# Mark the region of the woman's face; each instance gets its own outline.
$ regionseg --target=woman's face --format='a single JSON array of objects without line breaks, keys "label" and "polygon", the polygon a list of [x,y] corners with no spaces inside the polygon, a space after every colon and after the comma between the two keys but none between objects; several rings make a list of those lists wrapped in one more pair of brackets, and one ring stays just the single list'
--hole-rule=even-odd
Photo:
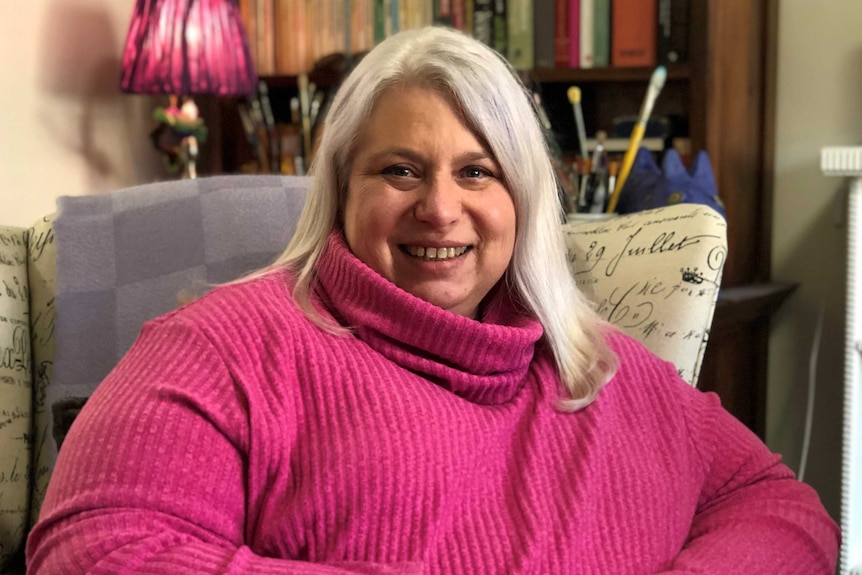
[{"label": "woman's face", "polygon": [[502,180],[502,173],[495,159],[462,122],[457,113],[437,91],[419,87],[396,87],[382,94],[359,134],[349,177],[344,216],[344,230],[347,242],[354,254],[371,268],[407,292],[449,311],[475,319],[482,300],[503,275],[512,257],[516,230],[516,217],[513,201]]}]

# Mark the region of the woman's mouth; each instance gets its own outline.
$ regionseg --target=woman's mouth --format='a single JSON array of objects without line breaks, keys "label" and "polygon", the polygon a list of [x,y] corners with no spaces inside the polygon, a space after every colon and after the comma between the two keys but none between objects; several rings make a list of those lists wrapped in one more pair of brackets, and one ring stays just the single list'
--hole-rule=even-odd
[{"label": "woman's mouth", "polygon": [[431,247],[412,245],[406,245],[401,247],[407,254],[413,257],[429,261],[441,261],[455,258],[460,256],[472,248],[469,246],[445,247]]}]

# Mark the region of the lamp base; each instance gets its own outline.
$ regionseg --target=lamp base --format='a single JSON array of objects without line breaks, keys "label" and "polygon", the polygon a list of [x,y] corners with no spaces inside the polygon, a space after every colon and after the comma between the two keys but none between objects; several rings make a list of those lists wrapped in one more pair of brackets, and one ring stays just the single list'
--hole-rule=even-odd
[{"label": "lamp base", "polygon": [[199,145],[205,143],[207,133],[207,129],[197,107],[192,98],[188,97],[183,98],[182,106],[177,106],[179,98],[173,94],[169,98],[169,106],[156,108],[152,114],[157,123],[150,135],[154,147],[165,156],[168,170],[173,173],[182,171],[183,178],[193,179],[197,177],[197,162],[199,154]]}]

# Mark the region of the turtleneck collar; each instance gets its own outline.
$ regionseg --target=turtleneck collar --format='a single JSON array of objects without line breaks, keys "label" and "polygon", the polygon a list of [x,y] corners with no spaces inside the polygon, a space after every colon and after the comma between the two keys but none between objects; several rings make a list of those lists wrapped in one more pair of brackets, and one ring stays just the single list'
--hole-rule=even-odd
[{"label": "turtleneck collar", "polygon": [[494,296],[487,306],[481,322],[446,311],[406,292],[371,269],[351,252],[340,232],[332,232],[319,261],[317,275],[324,302],[333,314],[367,344],[393,362],[428,379],[470,401],[481,404],[498,404],[512,399],[520,388],[532,360],[536,343],[543,334],[541,323],[519,311],[504,293]]}]

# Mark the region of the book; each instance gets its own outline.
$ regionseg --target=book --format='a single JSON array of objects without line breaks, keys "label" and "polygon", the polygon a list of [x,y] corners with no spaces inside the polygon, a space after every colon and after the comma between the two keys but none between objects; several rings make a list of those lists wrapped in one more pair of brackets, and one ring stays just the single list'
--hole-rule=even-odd
[{"label": "book", "polygon": [[592,68],[594,64],[594,0],[580,0],[580,49],[579,60],[581,68]]},{"label": "book", "polygon": [[556,0],[534,0],[535,67],[553,68],[555,64],[555,18]]},{"label": "book", "polygon": [[385,11],[384,0],[373,0],[373,15],[374,43],[375,44],[382,42],[386,37],[386,21],[387,17]]},{"label": "book", "polygon": [[580,4],[581,0],[569,0],[568,7],[568,23],[569,45],[569,67],[574,68],[580,67],[580,32],[581,28],[580,23]]},{"label": "book", "polygon": [[617,67],[647,67],[656,65],[657,13],[657,0],[613,0],[611,7],[611,65]]},{"label": "book", "polygon": [[464,30],[469,34],[473,35],[474,25],[474,0],[464,0]]},{"label": "book", "polygon": [[275,73],[282,75],[294,75],[301,72],[302,63],[299,59],[300,55],[296,40],[299,24],[296,20],[295,4],[300,4],[304,6],[304,2],[297,2],[297,0],[274,0],[275,4]]},{"label": "book", "polygon": [[611,0],[594,0],[593,63],[594,67],[606,67],[610,66],[610,29],[611,7]]},{"label": "book", "polygon": [[434,0],[434,24],[446,26],[452,26],[452,0]]},{"label": "book", "polygon": [[657,59],[659,63],[668,64],[685,62],[688,58],[688,32],[690,17],[690,0],[658,0],[658,11]]},{"label": "book", "polygon": [[508,3],[513,0],[493,0],[493,7],[494,11],[493,20],[493,46],[495,50],[505,57],[507,57],[509,52],[508,39],[509,34],[508,27]]},{"label": "book", "polygon": [[259,70],[258,61],[257,26],[257,11],[256,0],[239,0],[240,13],[249,47],[250,56],[256,70]]},{"label": "book", "polygon": [[390,2],[389,9],[390,35],[399,31],[407,28],[407,13],[406,6],[402,7],[404,0],[389,0]]},{"label": "book", "polygon": [[351,6],[350,18],[351,24],[351,54],[357,54],[371,48],[373,40],[373,9],[371,5],[371,0],[354,0]]},{"label": "book", "polygon": [[465,5],[464,0],[452,0],[451,11],[451,24],[454,29],[461,30],[465,30]]},{"label": "book", "polygon": [[256,64],[258,75],[270,75],[276,73],[275,54],[275,29],[274,0],[256,0],[256,27],[257,59]]},{"label": "book", "polygon": [[494,46],[494,0],[474,0],[474,9],[472,34],[474,38],[489,46]]},{"label": "book", "polygon": [[509,0],[507,6],[507,28],[508,32],[507,57],[514,68],[518,70],[530,70],[535,66],[534,49],[534,15],[533,10],[534,0]]},{"label": "book", "polygon": [[565,68],[569,67],[569,45],[568,16],[568,10],[569,0],[555,0],[555,32],[554,36],[555,56],[555,66],[559,68]]}]

